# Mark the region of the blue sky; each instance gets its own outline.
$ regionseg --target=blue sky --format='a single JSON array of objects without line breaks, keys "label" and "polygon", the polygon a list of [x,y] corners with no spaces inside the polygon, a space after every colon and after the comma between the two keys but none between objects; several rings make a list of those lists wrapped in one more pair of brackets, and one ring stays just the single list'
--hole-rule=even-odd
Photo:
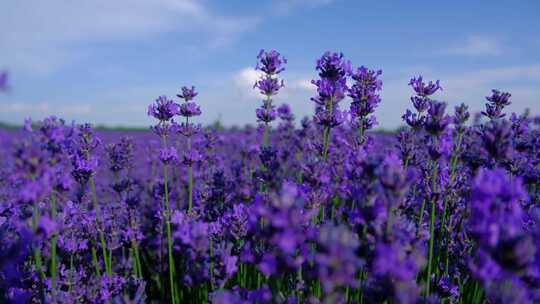
[{"label": "blue sky", "polygon": [[383,100],[376,112],[381,127],[393,128],[401,124],[400,117],[409,105],[410,88],[406,85],[410,77],[421,74],[428,79],[440,79],[445,90],[436,97],[453,105],[466,101],[474,112],[482,109],[485,97],[493,87],[513,93],[510,110],[520,112],[527,108],[536,114],[540,113],[540,1],[415,1],[279,0],[253,1],[227,0],[139,0],[49,1],[1,1],[0,6],[0,68],[10,71],[10,91],[0,97],[0,120],[19,124],[27,116],[37,119],[53,114],[72,120],[112,125],[145,126],[153,122],[146,115],[146,107],[159,95],[174,96],[182,85],[195,85],[200,92],[198,100],[203,111],[200,122],[209,123],[219,118],[225,125],[255,123],[254,112],[261,100],[251,86],[257,76],[253,69],[260,48],[279,50],[290,61],[284,74],[286,88],[276,99],[276,103],[288,102],[298,117],[313,114],[313,104],[308,100],[315,92],[310,80],[316,78],[314,62],[325,50],[340,51],[357,66],[362,65],[383,70]]}]

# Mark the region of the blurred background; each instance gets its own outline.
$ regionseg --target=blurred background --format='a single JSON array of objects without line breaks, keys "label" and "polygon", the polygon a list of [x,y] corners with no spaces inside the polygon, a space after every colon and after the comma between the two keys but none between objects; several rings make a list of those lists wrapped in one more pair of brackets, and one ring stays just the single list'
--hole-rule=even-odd
[{"label": "blurred background", "polygon": [[298,117],[313,114],[313,102],[308,101],[315,91],[310,79],[316,79],[315,60],[326,50],[343,52],[355,65],[383,70],[382,102],[376,112],[379,128],[392,129],[401,125],[401,116],[410,104],[411,89],[407,86],[409,78],[421,74],[428,80],[440,79],[444,91],[435,97],[454,105],[465,101],[474,112],[481,110],[492,88],[512,92],[510,111],[521,112],[529,108],[534,115],[540,112],[540,1],[399,1],[287,0],[248,1],[232,0],[96,0],[90,1],[29,0],[25,1],[1,1],[0,6],[0,71],[7,71],[7,91],[0,95],[0,122],[21,125],[25,117],[39,119],[52,114],[71,120],[109,126],[146,127],[153,121],[146,114],[147,106],[159,95],[175,96],[182,85],[195,85],[200,93],[197,99],[203,112],[198,121],[207,125],[219,120],[224,126],[255,124],[255,109],[260,103],[260,97],[252,87],[258,74],[253,70],[260,48],[279,50],[289,61],[286,72],[282,73],[286,87],[276,98],[276,104],[288,102]]}]

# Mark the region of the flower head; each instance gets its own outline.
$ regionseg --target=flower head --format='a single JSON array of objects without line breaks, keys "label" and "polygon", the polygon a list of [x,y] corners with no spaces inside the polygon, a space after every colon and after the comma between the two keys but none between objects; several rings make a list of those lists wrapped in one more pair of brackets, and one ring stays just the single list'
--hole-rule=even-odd
[{"label": "flower head", "polygon": [[[374,71],[375,70],[370,70],[363,66],[360,66],[356,72],[352,74],[352,78],[356,81],[348,91],[350,96],[353,100],[350,107],[350,111],[353,118],[358,118],[363,122],[368,116],[374,112],[381,100],[378,93],[382,88],[382,81],[378,77],[382,74],[382,70]],[[362,127],[370,126],[371,125],[365,125]]]},{"label": "flower head", "polygon": [[470,113],[468,111],[468,106],[463,103],[455,107],[454,122],[457,128],[463,128],[463,127],[470,117]]},{"label": "flower head", "polygon": [[324,290],[328,293],[332,292],[336,287],[357,287],[357,281],[354,276],[361,265],[360,258],[356,255],[356,251],[359,246],[359,242],[356,236],[344,225],[335,226],[328,224],[320,228],[319,236],[317,242],[320,249],[315,256],[315,260],[317,267],[318,275]]},{"label": "flower head", "polygon": [[411,86],[418,96],[427,97],[432,95],[439,90],[442,90],[442,87],[440,86],[440,82],[438,79],[436,82],[430,81],[426,84],[423,80],[422,76],[417,77],[419,78],[414,77],[410,80],[409,85]]},{"label": "flower head", "polygon": [[323,55],[316,63],[316,68],[321,78],[325,78],[334,81],[341,79],[351,74],[352,72],[351,62],[344,59],[344,55],[341,53],[332,53],[328,51],[323,54]]},{"label": "flower head", "polygon": [[490,102],[485,104],[486,110],[481,112],[483,113],[481,114],[491,119],[497,119],[502,118],[506,115],[502,111],[505,107],[511,104],[509,100],[511,94],[506,92],[502,92],[494,89],[492,91],[492,95],[485,98]]},{"label": "flower head", "polygon": [[319,105],[324,106],[331,102],[332,104],[336,104],[344,98],[348,88],[345,79],[341,79],[337,81],[332,80],[324,78],[317,80],[312,80],[311,83],[317,86],[317,90],[318,96],[310,98],[310,99]]},{"label": "flower head", "polygon": [[261,49],[257,57],[257,61],[256,70],[260,70],[266,74],[271,75],[279,74],[281,72],[285,70],[284,65],[288,62],[280,53],[275,50],[266,51]]},{"label": "flower head", "polygon": [[263,105],[259,108],[256,109],[256,114],[258,121],[268,123],[275,120],[277,115],[275,108],[276,107],[272,104],[272,100],[263,100]]},{"label": "flower head", "polygon": [[283,121],[290,122],[294,121],[295,117],[291,110],[290,106],[288,104],[284,103],[277,108],[277,111],[279,118],[283,120]]},{"label": "flower head", "polygon": [[197,116],[201,115],[201,111],[199,106],[194,102],[185,102],[180,105],[179,110],[179,115],[185,117],[190,117]]},{"label": "flower head", "polygon": [[263,77],[254,84],[254,88],[258,88],[259,89],[261,94],[267,96],[272,96],[277,94],[280,89],[285,86],[284,85],[283,80],[278,79],[278,78],[267,77]]},{"label": "flower head", "polygon": [[447,115],[445,115],[446,103],[442,102],[432,101],[428,110],[428,115],[424,126],[426,131],[432,135],[439,136],[445,129],[451,121],[451,118]]},{"label": "flower head", "polygon": [[163,122],[168,121],[172,118],[179,113],[179,106],[173,101],[169,99],[165,96],[160,96],[155,100],[155,104],[151,104],[148,108],[148,115],[153,117]]},{"label": "flower head", "polygon": [[192,88],[189,88],[185,86],[184,85],[181,89],[182,93],[176,95],[178,97],[185,100],[187,102],[194,99],[198,94],[199,93],[195,91],[195,87],[193,86],[190,87]]}]

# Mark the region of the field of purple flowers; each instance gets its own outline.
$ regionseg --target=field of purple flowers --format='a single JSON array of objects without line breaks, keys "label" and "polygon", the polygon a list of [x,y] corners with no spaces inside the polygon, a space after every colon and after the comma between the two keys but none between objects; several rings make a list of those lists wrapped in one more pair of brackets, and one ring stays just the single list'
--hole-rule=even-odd
[{"label": "field of purple flowers", "polygon": [[[381,71],[354,67],[342,54],[326,52],[315,64],[319,79],[312,81],[318,92],[310,101],[315,105],[315,116],[296,122],[289,105],[276,102],[287,60],[276,51],[260,52],[256,69],[263,73],[253,88],[261,92],[262,102],[253,119],[260,126],[228,129],[201,127],[196,118],[202,114],[194,87],[183,87],[174,100],[161,95],[147,110],[156,121],[150,132],[97,131],[88,124],[70,124],[53,116],[38,122],[26,121],[24,130],[0,130],[0,301],[5,303],[374,303],[540,303],[540,206],[537,186],[540,178],[540,120],[527,114],[505,114],[504,108],[510,104],[511,94],[495,90],[487,98],[485,111],[471,118],[466,104],[450,109],[435,97],[442,84],[417,77],[411,79],[411,108],[402,115],[407,126],[397,132],[386,134],[370,131],[377,123],[374,114],[382,88]],[[348,98],[350,109],[343,105]]]}]

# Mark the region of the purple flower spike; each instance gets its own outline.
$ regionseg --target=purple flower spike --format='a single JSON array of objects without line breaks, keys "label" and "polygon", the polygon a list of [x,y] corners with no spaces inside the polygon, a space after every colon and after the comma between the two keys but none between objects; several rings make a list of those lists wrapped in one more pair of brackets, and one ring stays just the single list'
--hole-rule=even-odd
[{"label": "purple flower spike", "polygon": [[419,78],[412,78],[409,83],[409,84],[413,89],[416,93],[418,95],[423,97],[427,97],[432,95],[438,91],[443,89],[440,85],[440,81],[438,79],[435,83],[431,81],[427,84],[423,82],[423,80],[422,76],[417,77]]},{"label": "purple flower spike", "polygon": [[319,72],[319,76],[333,81],[336,81],[352,74],[352,68],[350,60],[345,60],[343,53],[332,53],[328,51],[323,54],[323,55],[316,63],[316,68]]},{"label": "purple flower spike", "polygon": [[[502,169],[489,170],[481,169],[475,177],[472,187],[472,195],[470,204],[471,212],[468,223],[471,234],[477,241],[477,249],[475,254],[470,258],[468,266],[472,273],[484,286],[489,301],[495,303],[531,303],[528,293],[534,291],[533,287],[529,290],[525,282],[529,279],[521,277],[537,272],[537,265],[535,261],[535,253],[536,249],[531,235],[524,230],[523,221],[526,216],[521,204],[528,196],[522,183],[521,178],[511,177]],[[508,289],[510,284],[512,288]]]},{"label": "purple flower spike", "polygon": [[288,62],[280,53],[275,50],[267,51],[261,49],[257,57],[258,61],[255,69],[260,70],[266,74],[271,75],[278,74],[285,70],[284,65]]},{"label": "purple flower spike", "polygon": [[273,103],[272,96],[276,95],[280,89],[285,86],[283,80],[278,78],[277,74],[281,73],[284,69],[284,65],[287,63],[286,59],[281,56],[280,53],[274,50],[266,52],[262,49],[257,57],[258,61],[256,68],[256,70],[261,70],[263,73],[253,86],[258,89],[259,89],[260,93],[265,96],[262,106],[256,110],[256,116],[259,122],[263,122],[264,124],[265,132],[263,136],[263,145],[268,145],[268,136],[270,128],[269,123],[276,119],[277,114]]},{"label": "purple flower spike", "polygon": [[199,106],[196,103],[192,102],[186,102],[180,105],[179,115],[185,117],[190,117],[197,116],[201,115],[201,111]]},{"label": "purple flower spike", "polygon": [[182,92],[182,93],[177,95],[177,97],[178,97],[185,100],[187,102],[194,99],[198,94],[199,93],[195,91],[195,87],[193,86],[190,88],[184,86],[181,88]]},{"label": "purple flower spike", "polygon": [[160,160],[165,163],[170,163],[178,160],[178,155],[176,149],[173,147],[169,147],[171,148],[163,148],[160,150],[159,157]]},{"label": "purple flower spike", "polygon": [[343,225],[338,226],[326,225],[321,228],[317,242],[320,247],[320,251],[316,254],[315,259],[318,271],[318,275],[324,290],[328,293],[339,287],[357,287],[358,282],[355,278],[355,274],[361,265],[361,261],[355,252],[359,246],[359,242],[355,235],[348,230],[348,228]]},{"label": "purple flower spike", "polygon": [[271,96],[276,95],[281,88],[285,86],[283,80],[280,80],[276,78],[264,77],[266,78],[262,78],[255,83],[254,88],[258,88],[259,89],[261,94],[267,96]]},{"label": "purple flower spike", "polygon": [[291,122],[294,121],[295,117],[291,110],[290,106],[288,104],[284,103],[277,108],[278,115],[280,119],[287,122]]},{"label": "purple flower spike", "polygon": [[352,126],[361,130],[359,137],[360,144],[365,141],[364,134],[365,131],[372,128],[376,124],[376,120],[374,116],[369,116],[374,112],[381,100],[381,99],[378,93],[382,88],[382,81],[378,77],[382,74],[382,70],[371,70],[361,65],[351,77],[356,81],[348,91],[348,94],[353,100],[350,107],[350,111],[353,121]]},{"label": "purple flower spike", "polygon": [[76,181],[81,184],[85,184],[88,180],[95,172],[95,171],[98,166],[98,159],[94,157],[87,159],[85,157],[81,157],[77,154],[74,154],[73,164],[74,170],[73,168],[72,174]]},{"label": "purple flower spike", "polygon": [[511,94],[506,92],[502,92],[494,89],[491,96],[487,96],[486,99],[490,102],[485,104],[486,110],[480,113],[485,116],[492,120],[502,118],[506,116],[502,111],[505,107],[511,104],[509,100]]},{"label": "purple flower spike", "polygon": [[[317,124],[324,126],[326,130],[325,133],[330,134],[329,129],[340,125],[345,119],[345,114],[339,110],[338,105],[340,101],[344,99],[348,91],[347,80],[347,76],[351,76],[352,70],[350,61],[344,59],[344,54],[338,53],[325,52],[320,59],[317,60],[316,70],[319,72],[320,80],[312,80],[312,84],[316,85],[318,95],[310,99],[317,104],[314,120]],[[324,159],[326,154],[329,146],[329,136],[323,136],[324,147],[323,154]],[[359,78],[364,76],[357,75]]]},{"label": "purple flower spike", "polygon": [[432,101],[430,107],[428,111],[428,115],[425,124],[425,130],[432,135],[439,136],[451,122],[451,118],[447,115],[445,115],[446,103],[442,102]]},{"label": "purple flower spike", "polygon": [[165,96],[160,96],[156,99],[155,104],[151,104],[148,108],[148,115],[153,117],[163,122],[168,121],[172,118],[179,113],[179,106],[174,101],[170,100]]},{"label": "purple flower spike", "polygon": [[506,106],[510,105],[509,99],[511,96],[511,94],[507,92],[502,92],[498,90],[493,89],[492,91],[492,95],[491,96],[487,96],[486,99],[487,100],[496,105],[502,106]]},{"label": "purple flower spike", "polygon": [[257,108],[256,111],[256,116],[258,120],[258,121],[268,123],[275,120],[277,115],[273,105],[270,105],[272,106]]},{"label": "purple flower spike", "polygon": [[417,112],[422,113],[426,111],[429,107],[430,103],[430,99],[420,96],[412,96],[411,99],[411,101],[414,107],[417,111]]}]

